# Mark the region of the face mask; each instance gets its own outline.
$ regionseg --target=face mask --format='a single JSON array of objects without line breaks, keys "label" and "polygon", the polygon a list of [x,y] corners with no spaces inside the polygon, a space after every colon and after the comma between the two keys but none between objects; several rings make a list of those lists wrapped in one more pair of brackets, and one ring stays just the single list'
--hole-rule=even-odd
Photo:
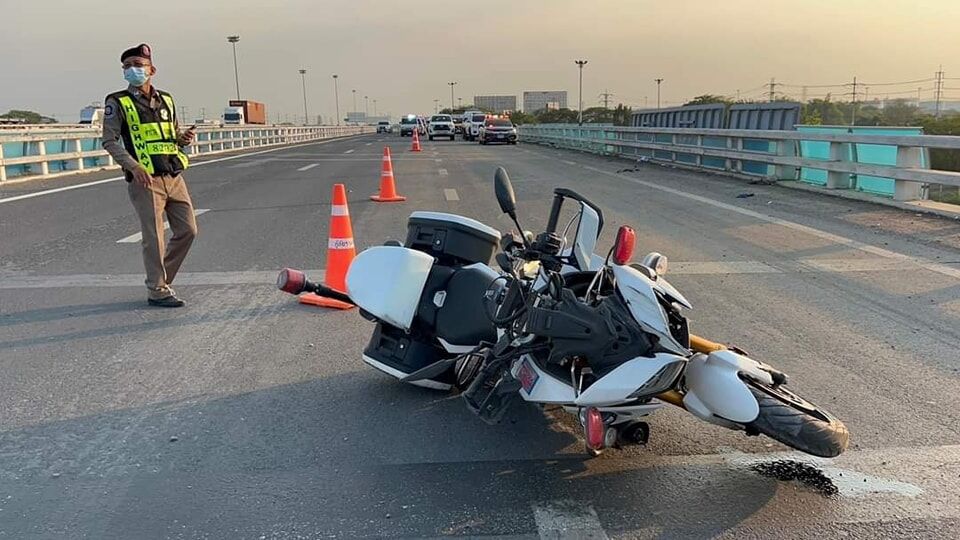
[{"label": "face mask", "polygon": [[131,67],[124,69],[124,77],[127,82],[136,87],[142,86],[149,78],[147,71],[148,68],[142,67]]}]

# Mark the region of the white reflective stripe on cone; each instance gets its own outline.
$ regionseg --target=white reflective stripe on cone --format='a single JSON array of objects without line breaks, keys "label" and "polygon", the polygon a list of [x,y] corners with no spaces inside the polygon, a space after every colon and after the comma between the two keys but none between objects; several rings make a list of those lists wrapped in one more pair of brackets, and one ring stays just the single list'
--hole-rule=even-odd
[{"label": "white reflective stripe on cone", "polygon": [[348,206],[346,205],[332,205],[331,214],[333,216],[349,216]]},{"label": "white reflective stripe on cone", "polygon": [[393,177],[393,175],[392,171],[384,171],[381,173],[381,177]]},{"label": "white reflective stripe on cone", "polygon": [[354,249],[354,242],[353,238],[330,238],[328,244],[328,249]]}]

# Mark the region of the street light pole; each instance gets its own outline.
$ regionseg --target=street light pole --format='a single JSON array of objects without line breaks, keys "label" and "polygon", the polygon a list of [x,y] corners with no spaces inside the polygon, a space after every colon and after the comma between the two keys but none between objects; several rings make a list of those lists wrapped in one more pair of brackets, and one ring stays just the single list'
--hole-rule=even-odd
[{"label": "street light pole", "polygon": [[353,102],[353,112],[355,113],[357,112],[356,97],[356,89],[354,89],[352,90]]},{"label": "street light pole", "polygon": [[305,86],[305,79],[306,69],[298,69],[301,76],[303,93],[304,117],[305,118],[304,125],[309,125],[309,119],[307,107],[307,102]]},{"label": "street light pole", "polygon": [[378,116],[377,103],[377,99],[373,99],[374,109],[374,115],[375,117]]},{"label": "street light pole", "polygon": [[655,80],[657,84],[657,109],[659,110],[661,107],[661,97],[660,99],[661,93],[661,83],[665,80],[662,78],[657,78]]},{"label": "street light pole", "polygon": [[435,107],[435,114],[438,114],[439,112],[439,99],[434,99]]},{"label": "street light pole", "polygon": [[332,78],[334,79],[335,85],[336,121],[336,125],[339,126],[340,124],[339,97],[338,94],[338,75],[333,73]]},{"label": "street light pole", "polygon": [[364,97],[365,103],[365,117],[369,116],[369,100],[368,96],[365,95]]},{"label": "street light pole", "polygon": [[233,35],[227,37],[227,41],[232,44],[233,48],[233,55],[235,71],[235,80],[236,86],[237,100],[240,100],[239,78],[238,73],[238,68],[236,48],[236,44],[240,39],[240,35]]},{"label": "street light pole", "polygon": [[586,60],[576,60],[574,64],[577,64],[579,68],[579,104],[578,120],[578,124],[582,126],[583,120],[583,112],[582,89],[582,79],[583,67],[589,62]]},{"label": "street light pole", "polygon": [[458,83],[456,82],[450,82],[446,83],[450,86],[451,96],[451,114],[453,111],[455,106],[454,101],[454,86]]}]

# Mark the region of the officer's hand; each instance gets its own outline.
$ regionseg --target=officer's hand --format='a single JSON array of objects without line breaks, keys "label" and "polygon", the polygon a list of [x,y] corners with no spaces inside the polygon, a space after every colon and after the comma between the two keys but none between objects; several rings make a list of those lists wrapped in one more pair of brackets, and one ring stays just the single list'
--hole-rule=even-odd
[{"label": "officer's hand", "polygon": [[143,167],[138,165],[138,167],[132,171],[133,177],[135,182],[143,187],[148,188],[150,187],[152,180],[151,176]]},{"label": "officer's hand", "polygon": [[196,131],[193,129],[189,129],[186,131],[181,133],[179,143],[183,146],[191,144],[194,140],[196,136]]}]

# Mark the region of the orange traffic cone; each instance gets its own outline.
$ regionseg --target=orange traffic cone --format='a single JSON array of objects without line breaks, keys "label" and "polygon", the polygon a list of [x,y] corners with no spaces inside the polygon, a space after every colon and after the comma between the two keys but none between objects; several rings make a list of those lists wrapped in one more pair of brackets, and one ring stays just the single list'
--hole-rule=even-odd
[{"label": "orange traffic cone", "polygon": [[382,160],[382,168],[379,194],[369,197],[376,202],[394,202],[405,201],[406,197],[401,196],[397,194],[393,171],[390,151],[389,147],[385,147]]},{"label": "orange traffic cone", "polygon": [[414,129],[413,134],[412,144],[411,151],[416,152],[421,152],[421,146],[418,134],[418,130]]},{"label": "orange traffic cone", "polygon": [[[347,203],[345,185],[336,183],[333,187],[333,201],[332,205],[326,267],[324,282],[328,287],[342,292],[346,291],[346,274],[355,255],[355,250],[352,230]],[[300,296],[300,303],[338,309],[351,309],[354,305],[309,293]]]}]

